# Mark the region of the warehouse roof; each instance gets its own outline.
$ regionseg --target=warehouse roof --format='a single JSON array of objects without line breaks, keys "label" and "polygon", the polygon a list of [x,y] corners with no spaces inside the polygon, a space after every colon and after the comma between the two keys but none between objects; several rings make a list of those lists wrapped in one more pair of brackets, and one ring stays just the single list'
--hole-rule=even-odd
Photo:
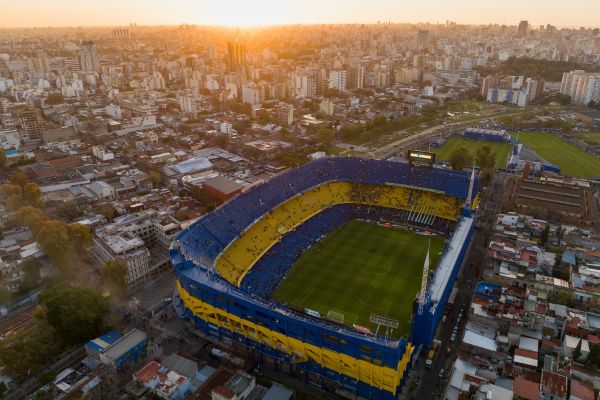
[{"label": "warehouse roof", "polygon": [[213,178],[208,179],[202,184],[212,188],[224,194],[230,194],[240,190],[243,186],[235,181],[226,177],[222,176],[218,176]]}]

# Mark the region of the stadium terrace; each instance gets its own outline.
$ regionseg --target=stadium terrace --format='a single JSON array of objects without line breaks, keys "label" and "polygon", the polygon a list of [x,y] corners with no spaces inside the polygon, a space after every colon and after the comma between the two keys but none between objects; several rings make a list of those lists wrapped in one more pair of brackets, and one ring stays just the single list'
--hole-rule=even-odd
[{"label": "stadium terrace", "polygon": [[[322,158],[297,168],[288,170],[246,191],[202,218],[180,233],[172,243],[170,254],[176,273],[181,316],[191,320],[203,334],[244,352],[271,367],[333,392],[349,394],[371,399],[396,399],[419,350],[428,347],[433,338],[472,236],[478,191],[478,178],[467,173],[395,162],[356,158]],[[410,334],[405,337],[392,337],[387,331],[349,324],[313,310],[302,310],[276,301],[273,295],[295,262],[305,251],[338,228],[353,219],[388,225],[417,234],[437,234],[445,239],[444,249],[431,273],[422,274],[427,286],[411,301]],[[386,324],[384,316],[377,316],[379,323]]]}]

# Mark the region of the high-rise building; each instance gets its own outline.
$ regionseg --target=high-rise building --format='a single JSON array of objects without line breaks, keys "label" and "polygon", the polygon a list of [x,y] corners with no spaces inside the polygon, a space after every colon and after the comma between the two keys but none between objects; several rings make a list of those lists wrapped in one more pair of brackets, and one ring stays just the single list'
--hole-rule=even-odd
[{"label": "high-rise building", "polygon": [[40,115],[39,110],[32,106],[29,106],[28,108],[22,111],[19,115],[19,121],[24,134],[22,137],[25,142],[37,142],[41,141],[42,137],[42,133],[43,121]]},{"label": "high-rise building", "polygon": [[524,20],[520,22],[518,28],[517,37],[526,37],[528,33],[529,25],[528,21]]},{"label": "high-rise building", "polygon": [[592,101],[596,103],[600,102],[600,74],[596,73],[587,73],[582,70],[577,70],[563,73],[561,84],[560,93],[571,96],[573,104],[588,104]]},{"label": "high-rise building", "polygon": [[117,28],[113,29],[112,33],[113,39],[118,40],[124,40],[131,39],[131,34],[128,28]]},{"label": "high-rise building", "polygon": [[98,72],[100,71],[100,65],[98,57],[96,53],[96,46],[94,42],[90,41],[83,41],[81,44],[80,57],[79,55],[80,65],[80,69],[85,72],[93,71]]},{"label": "high-rise building", "polygon": [[246,46],[244,43],[240,43],[236,40],[235,42],[227,42],[227,62],[229,70],[236,70],[240,66],[245,65],[246,51]]},{"label": "high-rise building", "polygon": [[347,72],[344,70],[333,70],[329,72],[329,89],[336,89],[340,91],[346,91],[347,83]]},{"label": "high-rise building", "polygon": [[419,30],[417,39],[418,41],[418,48],[421,50],[425,49],[429,47],[430,35],[428,30]]},{"label": "high-rise building", "polygon": [[290,126],[293,122],[293,118],[294,110],[293,105],[288,104],[284,103],[280,103],[275,107],[273,109],[273,119],[277,124],[285,127]]}]

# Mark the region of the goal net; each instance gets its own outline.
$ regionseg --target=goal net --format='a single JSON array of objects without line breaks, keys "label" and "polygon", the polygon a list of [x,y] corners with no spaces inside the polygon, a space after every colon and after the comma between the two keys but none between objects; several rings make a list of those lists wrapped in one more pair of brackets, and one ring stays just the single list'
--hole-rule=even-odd
[{"label": "goal net", "polygon": [[344,322],[344,314],[337,312],[333,310],[329,310],[327,314],[327,319],[328,319],[333,322],[341,324],[345,323]]}]

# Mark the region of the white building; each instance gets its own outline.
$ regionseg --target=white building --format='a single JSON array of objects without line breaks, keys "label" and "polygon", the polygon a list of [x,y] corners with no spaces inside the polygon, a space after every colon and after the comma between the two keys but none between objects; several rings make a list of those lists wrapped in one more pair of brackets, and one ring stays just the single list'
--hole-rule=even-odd
[{"label": "white building", "polygon": [[93,146],[92,147],[92,152],[95,157],[101,161],[105,162],[108,161],[114,160],[114,154],[106,149],[103,145],[95,145]]},{"label": "white building", "polygon": [[180,99],[180,105],[181,111],[185,113],[185,114],[194,118],[197,116],[198,110],[197,103],[193,96],[189,95],[185,95],[187,96],[182,96]]},{"label": "white building", "polygon": [[329,72],[329,89],[336,89],[340,91],[346,91],[347,83],[347,72],[344,70],[333,70]]},{"label": "white building", "polygon": [[571,96],[573,104],[584,104],[586,105],[593,101],[596,103],[600,102],[600,74],[596,73],[587,73],[582,70],[577,70],[563,73],[561,84],[560,93]]},{"label": "white building", "polygon": [[256,85],[252,84],[246,84],[242,86],[242,101],[245,103],[249,103],[253,105],[256,105],[260,103],[260,90]]},{"label": "white building", "polygon": [[100,65],[99,60],[96,53],[96,46],[93,42],[89,41],[83,41],[81,44],[81,48],[79,57],[80,65],[80,69],[85,72],[90,71],[100,72]]}]

